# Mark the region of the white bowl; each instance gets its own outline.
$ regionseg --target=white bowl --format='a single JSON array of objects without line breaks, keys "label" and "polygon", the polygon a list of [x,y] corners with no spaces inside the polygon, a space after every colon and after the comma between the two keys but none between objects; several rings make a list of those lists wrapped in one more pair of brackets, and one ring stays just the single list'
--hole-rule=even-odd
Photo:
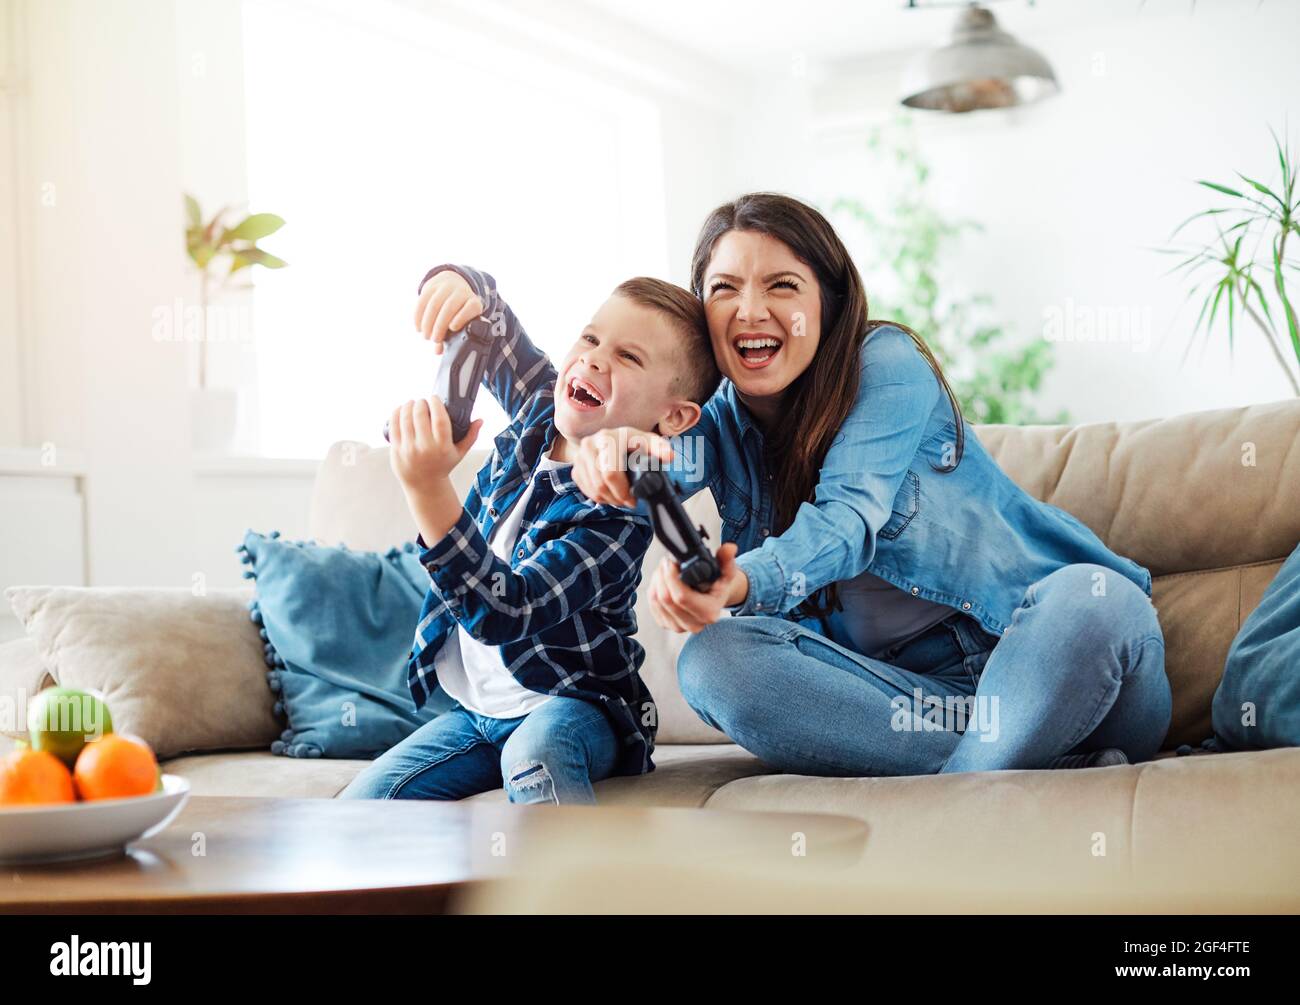
[{"label": "white bowl", "polygon": [[0,864],[12,865],[75,860],[123,853],[127,843],[148,837],[164,828],[177,814],[188,798],[191,785],[179,775],[163,774],[163,791],[143,796],[17,807],[0,807]]}]

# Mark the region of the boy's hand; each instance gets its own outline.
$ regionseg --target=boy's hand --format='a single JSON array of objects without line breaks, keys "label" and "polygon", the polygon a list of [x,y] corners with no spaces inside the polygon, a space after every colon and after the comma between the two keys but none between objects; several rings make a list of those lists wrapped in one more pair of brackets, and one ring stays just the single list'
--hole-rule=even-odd
[{"label": "boy's hand", "polygon": [[662,559],[651,580],[649,594],[652,613],[658,625],[672,631],[696,633],[721,618],[723,608],[743,602],[748,593],[749,584],[748,577],[735,563],[736,545],[730,542],[722,545],[716,553],[721,572],[720,578],[714,582],[708,592],[699,592],[681,581],[676,561],[669,557]]},{"label": "boy's hand", "polygon": [[442,355],[444,341],[450,333],[460,330],[484,312],[484,305],[463,277],[451,269],[434,274],[423,286],[418,298],[414,316],[415,326],[425,339],[432,339],[435,344],[435,354]]},{"label": "boy's hand", "polygon": [[411,400],[395,409],[390,419],[390,461],[393,470],[406,492],[427,493],[439,481],[446,478],[473,445],[482,423],[481,419],[474,421],[460,443],[453,443],[450,420],[441,399],[434,396],[428,399]]}]

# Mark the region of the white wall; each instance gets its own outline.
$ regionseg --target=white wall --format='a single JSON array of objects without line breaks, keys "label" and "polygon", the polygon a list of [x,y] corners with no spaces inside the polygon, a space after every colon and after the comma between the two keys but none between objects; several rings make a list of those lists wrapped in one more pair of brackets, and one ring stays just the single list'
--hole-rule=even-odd
[{"label": "white wall", "polygon": [[[8,422],[3,435],[22,449],[0,452],[0,510],[24,514],[25,547],[6,547],[0,555],[0,586],[23,582],[190,586],[200,574],[209,585],[233,585],[241,580],[233,549],[244,527],[275,528],[294,538],[305,534],[311,470],[196,467],[190,443],[188,388],[192,346],[153,338],[154,310],[194,294],[183,251],[181,192],[192,186],[213,201],[238,201],[243,185],[242,112],[231,117],[213,88],[236,89],[241,77],[237,57],[238,2],[227,0],[222,12],[234,15],[235,29],[193,0],[10,0],[5,10],[23,71],[5,105],[22,127],[4,131],[8,159],[1,194],[11,190],[16,233],[6,230],[21,250],[21,274],[4,288],[18,307],[0,315],[3,352],[25,361],[19,376],[26,422]],[[207,77],[191,75],[198,37],[221,50],[208,53]]]},{"label": "white wall", "polygon": [[13,167],[17,162],[17,146],[22,106],[19,91],[23,75],[20,58],[18,10],[14,0],[0,0],[0,445],[21,443],[24,437],[23,382],[24,361],[18,338],[21,278],[19,189]]},{"label": "white wall", "polygon": [[[1199,346],[1182,369],[1178,366],[1200,304],[1182,307],[1186,287],[1175,277],[1160,275],[1173,261],[1152,252],[1187,215],[1216,203],[1196,178],[1232,183],[1235,169],[1270,182],[1278,172],[1268,124],[1283,133],[1300,91],[1300,63],[1293,54],[1300,31],[1300,3],[1241,4],[1152,9],[1131,5],[1119,8],[1104,26],[1031,36],[1032,12],[1018,18],[1020,36],[1048,56],[1063,85],[1062,95],[1025,109],[958,116],[915,114],[924,151],[934,168],[932,187],[938,203],[953,214],[980,220],[987,229],[952,260],[951,276],[962,289],[992,294],[1000,317],[1023,338],[1042,337],[1046,310],[1057,308],[1128,308],[1138,322],[1150,318],[1150,347],[1136,352],[1139,343],[1057,343],[1057,366],[1044,382],[1043,412],[1066,406],[1076,422],[1141,418],[1290,397],[1292,393],[1260,335],[1247,325],[1238,328],[1235,361],[1230,365],[1225,328],[1221,323],[1202,362]],[[873,200],[873,168],[861,140],[866,123],[893,116],[901,53],[844,65],[816,94],[816,141],[794,186],[825,206],[840,194]],[[1293,149],[1300,148],[1300,116],[1291,114]]]}]

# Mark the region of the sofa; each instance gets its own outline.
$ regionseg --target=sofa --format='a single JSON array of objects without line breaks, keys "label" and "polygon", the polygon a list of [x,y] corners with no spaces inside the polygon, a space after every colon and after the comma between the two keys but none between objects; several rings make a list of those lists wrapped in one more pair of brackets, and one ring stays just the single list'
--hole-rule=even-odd
[{"label": "sofa", "polygon": [[[1300,749],[1213,753],[1199,746],[1211,733],[1210,706],[1231,640],[1300,538],[1300,401],[1284,401],[1135,422],[1044,426],[975,426],[976,433],[1006,472],[1029,494],[1074,514],[1116,551],[1147,567],[1153,575],[1153,598],[1165,636],[1174,714],[1162,751],[1153,761],[1134,765],[1055,771],[1012,771],[913,777],[817,778],[779,774],[699,720],[680,695],[673,668],[684,639],[657,627],[642,596],[637,607],[639,638],[647,653],[643,674],[658,703],[660,723],[655,772],[597,783],[598,802],[736,810],[834,813],[863,819],[869,834],[861,867],[869,874],[927,876],[930,887],[951,887],[963,876],[1044,889],[1071,883],[1082,889],[1143,890],[1144,904],[1195,907],[1217,890],[1216,906],[1300,910]],[[265,721],[229,721],[229,732],[163,761],[163,770],[186,777],[197,795],[335,797],[366,761],[292,758],[269,753],[277,726],[268,714]],[[402,496],[389,468],[386,449],[346,441],[331,448],[315,480],[309,516],[310,534],[318,543],[382,552],[415,536]],[[0,646],[0,694],[31,693],[55,680],[30,637]],[[215,673],[205,683],[205,701],[246,709],[255,683]],[[717,542],[719,520],[708,493],[700,493],[687,507]],[[463,491],[484,457],[474,450],[455,473]],[[149,664],[132,666],[134,692],[149,691]],[[664,554],[657,543],[647,558],[647,570]],[[473,798],[504,800],[496,790]]]}]

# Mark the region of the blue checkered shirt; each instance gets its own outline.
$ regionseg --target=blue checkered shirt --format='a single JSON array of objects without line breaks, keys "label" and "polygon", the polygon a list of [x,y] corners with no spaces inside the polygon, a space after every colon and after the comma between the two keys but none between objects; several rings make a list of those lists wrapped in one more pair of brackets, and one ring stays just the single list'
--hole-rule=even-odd
[{"label": "blue checkered shirt", "polygon": [[[643,558],[654,534],[648,517],[636,511],[593,503],[575,486],[569,465],[537,471],[556,437],[554,391],[558,374],[547,356],[533,345],[488,274],[464,267],[440,266],[427,273],[419,287],[437,272],[452,268],[469,282],[485,305],[483,320],[491,324],[494,340],[484,382],[511,420],[468,494],[461,516],[446,536],[430,546],[418,535],[419,556],[432,581],[422,608],[408,668],[408,684],[418,710],[437,687],[435,656],[459,625],[480,642],[499,647],[502,661],[519,683],[532,691],[581,699],[602,708],[621,744],[615,774],[641,774],[655,769],[651,758],[657,722],[657,708],[639,673],[645,650],[632,638],[638,629],[633,607]],[[487,544],[494,526],[513,506],[530,482],[535,483],[509,563],[498,558]]]}]

